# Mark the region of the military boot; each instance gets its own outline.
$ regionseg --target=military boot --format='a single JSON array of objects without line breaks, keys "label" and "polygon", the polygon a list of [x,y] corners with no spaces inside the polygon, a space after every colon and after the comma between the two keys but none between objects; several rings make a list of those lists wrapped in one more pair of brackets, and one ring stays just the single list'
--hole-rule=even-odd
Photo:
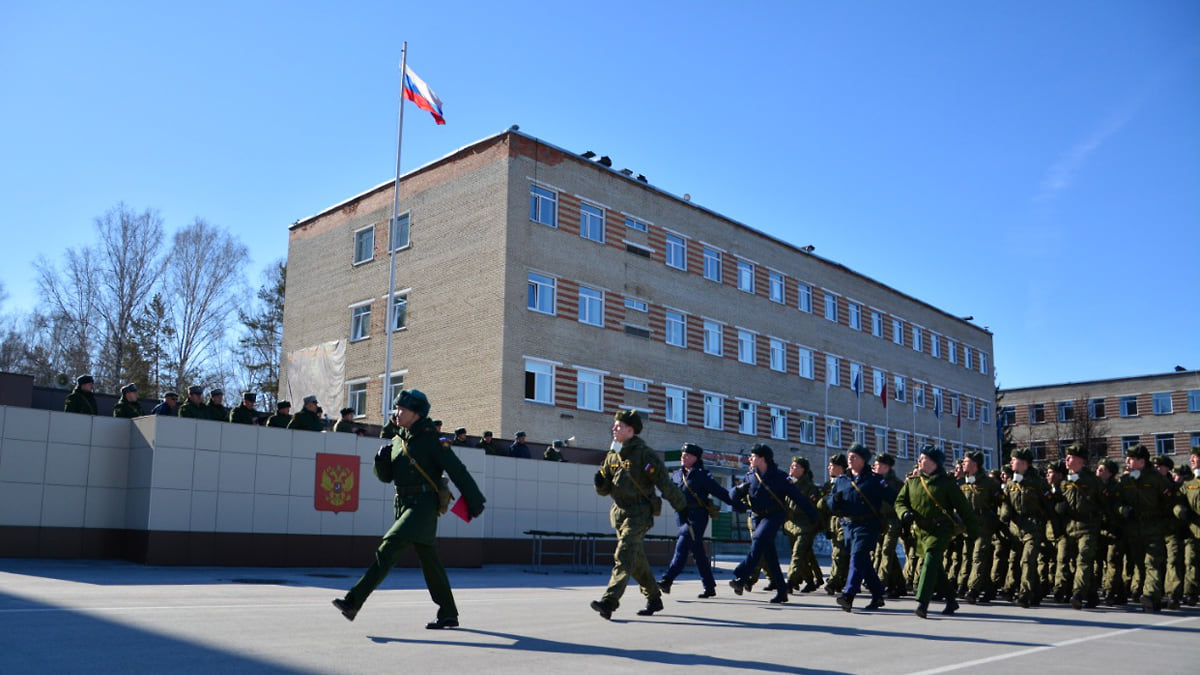
[{"label": "military boot", "polygon": [[960,607],[959,603],[952,597],[946,601],[946,604],[942,612],[943,615],[953,615]]},{"label": "military boot", "polygon": [[734,578],[729,581],[730,588],[731,587],[736,595],[742,595],[747,588],[743,582],[736,578]]},{"label": "military boot", "polygon": [[788,602],[788,595],[786,591],[780,588],[776,593],[769,601],[771,603],[778,604],[782,604]]},{"label": "military boot", "polygon": [[710,588],[705,588],[703,592],[696,597],[703,599],[713,597],[717,594],[714,587],[708,587]]},{"label": "military boot", "polygon": [[926,619],[927,615],[928,603],[918,603],[918,605],[914,611],[914,614],[918,617],[922,619]]},{"label": "military boot", "polygon": [[333,600],[332,603],[348,621],[354,621],[358,610],[358,608],[354,608],[344,599],[339,598]]},{"label": "military boot", "polygon": [[666,594],[670,594],[670,591],[673,581],[664,577],[663,579],[658,580],[657,584],[659,588],[662,592]]},{"label": "military boot", "polygon": [[589,606],[600,615],[604,620],[610,620],[615,608],[605,600],[599,601],[592,601]]},{"label": "military boot", "polygon": [[659,611],[664,610],[664,605],[660,596],[655,598],[648,598],[646,606],[642,609],[637,611],[636,614],[640,616],[650,616]]},{"label": "military boot", "polygon": [[871,601],[868,605],[863,608],[866,610],[874,610],[879,609],[885,606],[885,602],[883,596],[879,596],[877,597],[873,597]]},{"label": "military boot", "polygon": [[842,593],[837,596],[836,601],[839,606],[846,612],[848,613],[852,611],[853,596]]}]

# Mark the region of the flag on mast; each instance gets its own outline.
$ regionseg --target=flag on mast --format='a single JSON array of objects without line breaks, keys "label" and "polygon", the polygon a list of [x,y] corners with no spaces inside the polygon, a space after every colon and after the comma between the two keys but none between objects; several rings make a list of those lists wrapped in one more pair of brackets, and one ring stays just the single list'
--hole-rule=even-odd
[{"label": "flag on mast", "polygon": [[881,388],[880,395],[881,402],[884,408],[887,409],[887,383],[885,379]]},{"label": "flag on mast", "polygon": [[413,102],[417,107],[431,113],[437,125],[444,125],[445,121],[442,111],[442,104],[440,100],[430,87],[405,64],[403,82],[403,96]]}]

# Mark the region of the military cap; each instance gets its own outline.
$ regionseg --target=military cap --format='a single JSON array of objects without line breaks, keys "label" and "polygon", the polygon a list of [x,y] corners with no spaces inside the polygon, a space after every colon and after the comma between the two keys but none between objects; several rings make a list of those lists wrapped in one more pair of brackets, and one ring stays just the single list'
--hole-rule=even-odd
[{"label": "military cap", "polygon": [[1032,451],[1027,448],[1014,448],[1011,452],[1010,457],[1014,459],[1023,460],[1031,463],[1034,459]]},{"label": "military cap", "polygon": [[561,448],[565,447],[565,445],[564,441],[556,439],[557,440],[552,441],[552,447],[557,448]]},{"label": "military cap", "polygon": [[698,458],[701,458],[703,454],[703,448],[697,444],[689,443],[684,443],[681,450],[684,453],[690,454]]},{"label": "military cap", "polygon": [[518,430],[514,435],[514,438],[523,438],[527,436],[526,432],[522,430]]},{"label": "military cap", "polygon": [[180,396],[176,391],[168,391],[163,394],[164,399],[176,399]]},{"label": "military cap", "polygon": [[838,453],[830,457],[828,461],[830,465],[834,465],[842,467],[844,469],[848,469],[848,462],[845,454],[841,453]]},{"label": "military cap", "polygon": [[888,453],[884,452],[877,455],[875,459],[878,462],[885,465],[894,467],[896,460],[894,456]]},{"label": "military cap", "polygon": [[79,385],[94,383],[94,378],[90,375],[85,374],[77,377],[76,380],[76,384]]},{"label": "military cap", "polygon": [[341,416],[342,415],[351,414],[355,412],[355,409],[351,407],[344,407],[339,411]]},{"label": "military cap", "polygon": [[621,422],[626,424],[634,429],[635,434],[640,434],[643,428],[643,423],[640,414],[634,409],[618,411],[614,416],[615,421]]},{"label": "military cap", "polygon": [[406,390],[401,391],[394,399],[393,406],[409,410],[417,414],[421,417],[426,417],[430,409],[430,404],[425,394],[417,389]]},{"label": "military cap", "polygon": [[1193,470],[1188,466],[1184,464],[1181,464],[1174,467],[1173,472],[1178,476],[1185,480],[1193,476]]},{"label": "military cap", "polygon": [[210,390],[209,395],[211,397],[220,396],[224,395],[223,389],[219,388],[214,388]]},{"label": "military cap", "polygon": [[1061,475],[1066,475],[1068,472],[1065,463],[1061,461],[1050,464],[1047,467],[1047,471],[1050,472],[1052,471]]},{"label": "military cap", "polygon": [[1165,466],[1170,469],[1173,469],[1175,465],[1173,460],[1169,457],[1164,455],[1157,455],[1151,460],[1155,467],[1161,466]]},{"label": "military cap", "polygon": [[198,385],[193,385],[188,388],[188,395],[203,395],[203,387]]},{"label": "military cap", "polygon": [[1137,458],[1145,460],[1149,460],[1150,458],[1149,452],[1145,446],[1139,443],[1133,446],[1127,450],[1126,455],[1128,457]]},{"label": "military cap", "polygon": [[978,451],[966,453],[965,457],[976,465],[977,468],[984,468],[984,454]]},{"label": "military cap", "polygon": [[135,383],[129,383],[121,387],[120,392],[123,395],[130,392],[135,392],[139,391]]},{"label": "military cap", "polygon": [[1087,451],[1080,443],[1072,443],[1066,450],[1066,454],[1069,456],[1073,456],[1087,459],[1088,455]]},{"label": "military cap", "polygon": [[803,468],[807,471],[811,471],[811,466],[809,461],[806,457],[800,456],[794,456],[791,460],[793,464],[797,464]]},{"label": "military cap", "polygon": [[249,401],[253,402],[256,401],[257,396],[255,392],[247,391],[242,393],[242,401]]},{"label": "military cap", "polygon": [[431,419],[431,424],[435,426],[442,426],[443,422],[439,419]]},{"label": "military cap", "polygon": [[487,438],[491,437],[494,435],[492,431],[488,430],[486,430],[482,433],[482,437]]},{"label": "military cap", "polygon": [[306,405],[310,403],[316,404],[319,401],[315,395],[308,395],[303,398],[303,404]]},{"label": "military cap", "polygon": [[860,456],[865,463],[871,459],[871,451],[862,444],[860,443],[854,443],[848,448],[848,452]]},{"label": "military cap", "polygon": [[467,433],[467,429],[464,427],[459,427],[454,430],[455,435],[464,435]]},{"label": "military cap", "polygon": [[756,455],[765,459],[769,462],[773,462],[773,450],[765,444],[761,443],[756,443],[750,448],[750,453]]},{"label": "military cap", "polygon": [[934,462],[940,467],[944,466],[945,459],[945,455],[944,451],[931,445],[926,445],[921,449],[921,453]]},{"label": "military cap", "polygon": [[1119,473],[1119,468],[1118,464],[1115,460],[1106,458],[1099,463],[1111,474],[1115,476],[1115,475]]},{"label": "military cap", "polygon": [[290,401],[286,400],[278,401],[276,406],[277,410],[290,409],[291,405]]}]

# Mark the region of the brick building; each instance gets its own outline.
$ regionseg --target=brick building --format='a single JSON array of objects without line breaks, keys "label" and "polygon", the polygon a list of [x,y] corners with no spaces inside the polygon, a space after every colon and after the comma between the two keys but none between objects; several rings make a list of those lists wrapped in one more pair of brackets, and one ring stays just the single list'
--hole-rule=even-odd
[{"label": "brick building", "polygon": [[1001,391],[1000,422],[1011,431],[1011,440],[1020,447],[1030,447],[1039,461],[1055,461],[1064,456],[1065,448],[1077,440],[1089,446],[1093,457],[1123,457],[1126,449],[1138,443],[1160,455],[1187,455],[1193,446],[1200,445],[1200,370],[1179,370],[1171,373],[1009,389]]},{"label": "brick building", "polygon": [[573,436],[580,447],[607,447],[613,409],[634,406],[648,415],[647,441],[662,450],[689,441],[735,454],[761,439],[783,453],[797,451],[817,460],[857,439],[910,460],[923,442],[940,443],[954,456],[967,449],[994,450],[996,437],[990,332],[792,243],[785,242],[655,187],[642,179],[511,129],[475,142],[403,176],[397,234],[393,371],[384,373],[389,274],[388,245],[394,181],[387,181],[290,227],[281,397],[319,392],[326,411],[349,403],[365,423],[380,423],[381,396],[399,385],[424,389],[447,427],[466,426],[473,435],[487,428],[506,438],[523,428],[536,443]]}]

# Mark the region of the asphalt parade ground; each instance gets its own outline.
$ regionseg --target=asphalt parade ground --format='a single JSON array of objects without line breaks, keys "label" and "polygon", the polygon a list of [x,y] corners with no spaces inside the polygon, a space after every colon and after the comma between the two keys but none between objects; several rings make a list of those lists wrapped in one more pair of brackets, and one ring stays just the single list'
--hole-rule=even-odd
[{"label": "asphalt parade ground", "polygon": [[350,623],[329,602],[356,581],[361,569],[151,567],[115,561],[0,559],[0,673],[522,673],[741,673],[1022,673],[1200,673],[1200,608],[1149,614],[1131,608],[1075,611],[1057,604],[1026,610],[1003,603],[963,607],[954,617],[942,617],[940,603],[933,603],[928,621],[913,616],[914,600],[889,601],[881,611],[844,613],[823,590],[774,606],[761,589],[738,597],[728,586],[730,563],[722,561],[716,598],[696,599],[702,587],[694,573],[677,579],[663,611],[651,617],[636,616],[644,601],[632,584],[611,621],[603,621],[587,604],[599,596],[608,574],[575,574],[561,569],[540,575],[507,566],[449,570],[460,613],[461,628],[434,632],[423,627],[436,615],[418,569],[396,569]]}]

